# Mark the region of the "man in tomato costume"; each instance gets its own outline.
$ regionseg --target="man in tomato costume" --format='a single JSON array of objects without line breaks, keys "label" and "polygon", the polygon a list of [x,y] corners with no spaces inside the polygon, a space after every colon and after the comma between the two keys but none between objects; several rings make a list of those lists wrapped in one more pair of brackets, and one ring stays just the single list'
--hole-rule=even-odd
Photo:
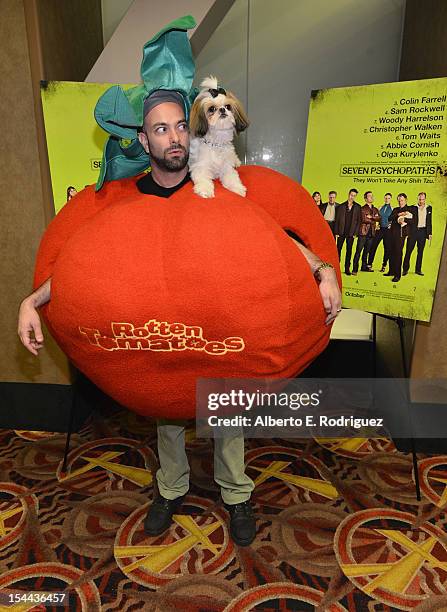
[{"label": "man in tomato costume", "polygon": [[[158,491],[146,517],[145,528],[148,535],[160,535],[168,528],[189,489],[189,467],[185,451],[185,420],[194,417],[196,378],[291,378],[303,370],[328,344],[331,323],[339,312],[341,303],[338,258],[332,235],[308,193],[294,181],[265,167],[245,166],[238,170],[248,193],[244,199],[215,183],[215,198],[205,200],[194,194],[188,170],[189,136],[187,119],[196,91],[192,87],[194,66],[186,30],[196,25],[190,16],[171,23],[144,46],[142,70],[143,84],[126,91],[115,85],[100,98],[94,113],[99,124],[111,134],[105,146],[98,185],[88,187],[71,199],[46,229],[37,256],[33,293],[22,302],[19,314],[19,334],[24,345],[36,356],[43,344],[39,308],[52,334],[76,367],[121,404],[141,414],[157,418],[159,469],[156,474]],[[214,439],[214,475],[230,517],[230,533],[235,542],[244,547],[252,542],[257,531],[250,499],[254,484],[244,471],[244,436],[233,435]],[[151,173],[143,172],[150,164]]]}]

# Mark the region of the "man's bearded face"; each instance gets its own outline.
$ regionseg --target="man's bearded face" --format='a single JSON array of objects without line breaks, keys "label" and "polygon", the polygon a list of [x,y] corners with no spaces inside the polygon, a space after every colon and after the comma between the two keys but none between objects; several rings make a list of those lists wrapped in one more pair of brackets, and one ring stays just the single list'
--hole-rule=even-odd
[{"label": "man's bearded face", "polygon": [[172,102],[167,102],[156,105],[146,116],[144,122],[144,129],[140,139],[145,149],[149,153],[152,165],[156,165],[161,169],[170,172],[177,172],[186,167],[189,157],[189,128],[185,118],[183,109],[177,104]]}]

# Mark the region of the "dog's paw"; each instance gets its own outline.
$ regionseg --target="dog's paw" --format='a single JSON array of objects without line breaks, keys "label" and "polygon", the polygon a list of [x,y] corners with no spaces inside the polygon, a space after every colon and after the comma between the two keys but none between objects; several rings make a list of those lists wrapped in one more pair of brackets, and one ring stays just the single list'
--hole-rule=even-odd
[{"label": "dog's paw", "polygon": [[246,195],[247,190],[245,186],[241,184],[239,185],[235,185],[230,188],[230,190],[239,195],[243,197],[247,196]]},{"label": "dog's paw", "polygon": [[198,183],[194,185],[194,192],[201,197],[206,198],[210,198],[214,197],[214,186],[212,182],[210,183],[212,184],[204,183]]},{"label": "dog's paw", "polygon": [[241,160],[240,162],[239,158],[237,158],[234,164],[234,167],[237,168],[241,166]]}]

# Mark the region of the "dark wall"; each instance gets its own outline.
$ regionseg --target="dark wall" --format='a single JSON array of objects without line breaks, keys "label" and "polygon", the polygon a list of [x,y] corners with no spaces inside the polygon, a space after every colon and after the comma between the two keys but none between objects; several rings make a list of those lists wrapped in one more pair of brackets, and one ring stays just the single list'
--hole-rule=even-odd
[{"label": "dark wall", "polygon": [[410,80],[441,77],[447,76],[447,0],[407,0],[404,27],[400,73],[400,80]]},{"label": "dark wall", "polygon": [[[407,0],[404,26],[400,75],[400,80],[411,80],[447,77],[447,0]],[[411,378],[447,378],[447,242],[445,239],[431,321],[430,323],[417,323],[411,371]],[[412,396],[415,401],[428,402],[447,403],[447,392],[443,397],[423,395],[419,393]],[[443,231],[442,227],[437,231]]]},{"label": "dark wall", "polygon": [[[0,386],[5,383],[67,384],[70,380],[66,359],[46,333],[46,346],[36,359],[22,347],[17,336],[17,313],[20,301],[31,292],[35,254],[45,227],[54,214],[41,107],[39,83],[41,79],[83,80],[102,50],[101,0],[0,0],[0,68],[2,88],[0,99],[0,110],[2,118],[2,147],[0,153],[1,174],[0,179],[0,223],[2,234],[0,246],[0,272],[2,287],[0,294],[0,311],[2,322],[0,333]],[[0,387],[0,402],[2,406],[2,391]]]},{"label": "dark wall", "polygon": [[96,61],[103,49],[101,5],[100,0],[71,0],[67,2],[59,0],[38,0],[37,5],[43,68],[43,80],[58,80],[83,81]]}]

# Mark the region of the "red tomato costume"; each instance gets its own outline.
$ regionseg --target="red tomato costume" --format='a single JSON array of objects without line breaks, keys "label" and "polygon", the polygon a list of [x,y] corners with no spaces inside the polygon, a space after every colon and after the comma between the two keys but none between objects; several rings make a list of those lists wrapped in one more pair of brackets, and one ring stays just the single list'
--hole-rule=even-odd
[{"label": "red tomato costume", "polygon": [[306,259],[284,230],[292,230],[314,254],[335,266],[340,280],[337,251],[331,232],[309,194],[296,182],[268,168],[248,166],[239,168],[241,179],[247,190],[247,198],[240,197],[216,183],[215,199],[203,199],[194,194],[190,182],[168,199],[141,194],[134,185],[138,177],[108,182],[96,194],[92,185],[73,198],[52,221],[42,239],[36,262],[35,288],[52,276],[51,301],[41,309],[47,324],[62,350],[81,371],[118,402],[143,415],[168,418],[189,418],[195,416],[195,388],[197,378],[295,377],[327,346],[330,331],[319,290]]}]

